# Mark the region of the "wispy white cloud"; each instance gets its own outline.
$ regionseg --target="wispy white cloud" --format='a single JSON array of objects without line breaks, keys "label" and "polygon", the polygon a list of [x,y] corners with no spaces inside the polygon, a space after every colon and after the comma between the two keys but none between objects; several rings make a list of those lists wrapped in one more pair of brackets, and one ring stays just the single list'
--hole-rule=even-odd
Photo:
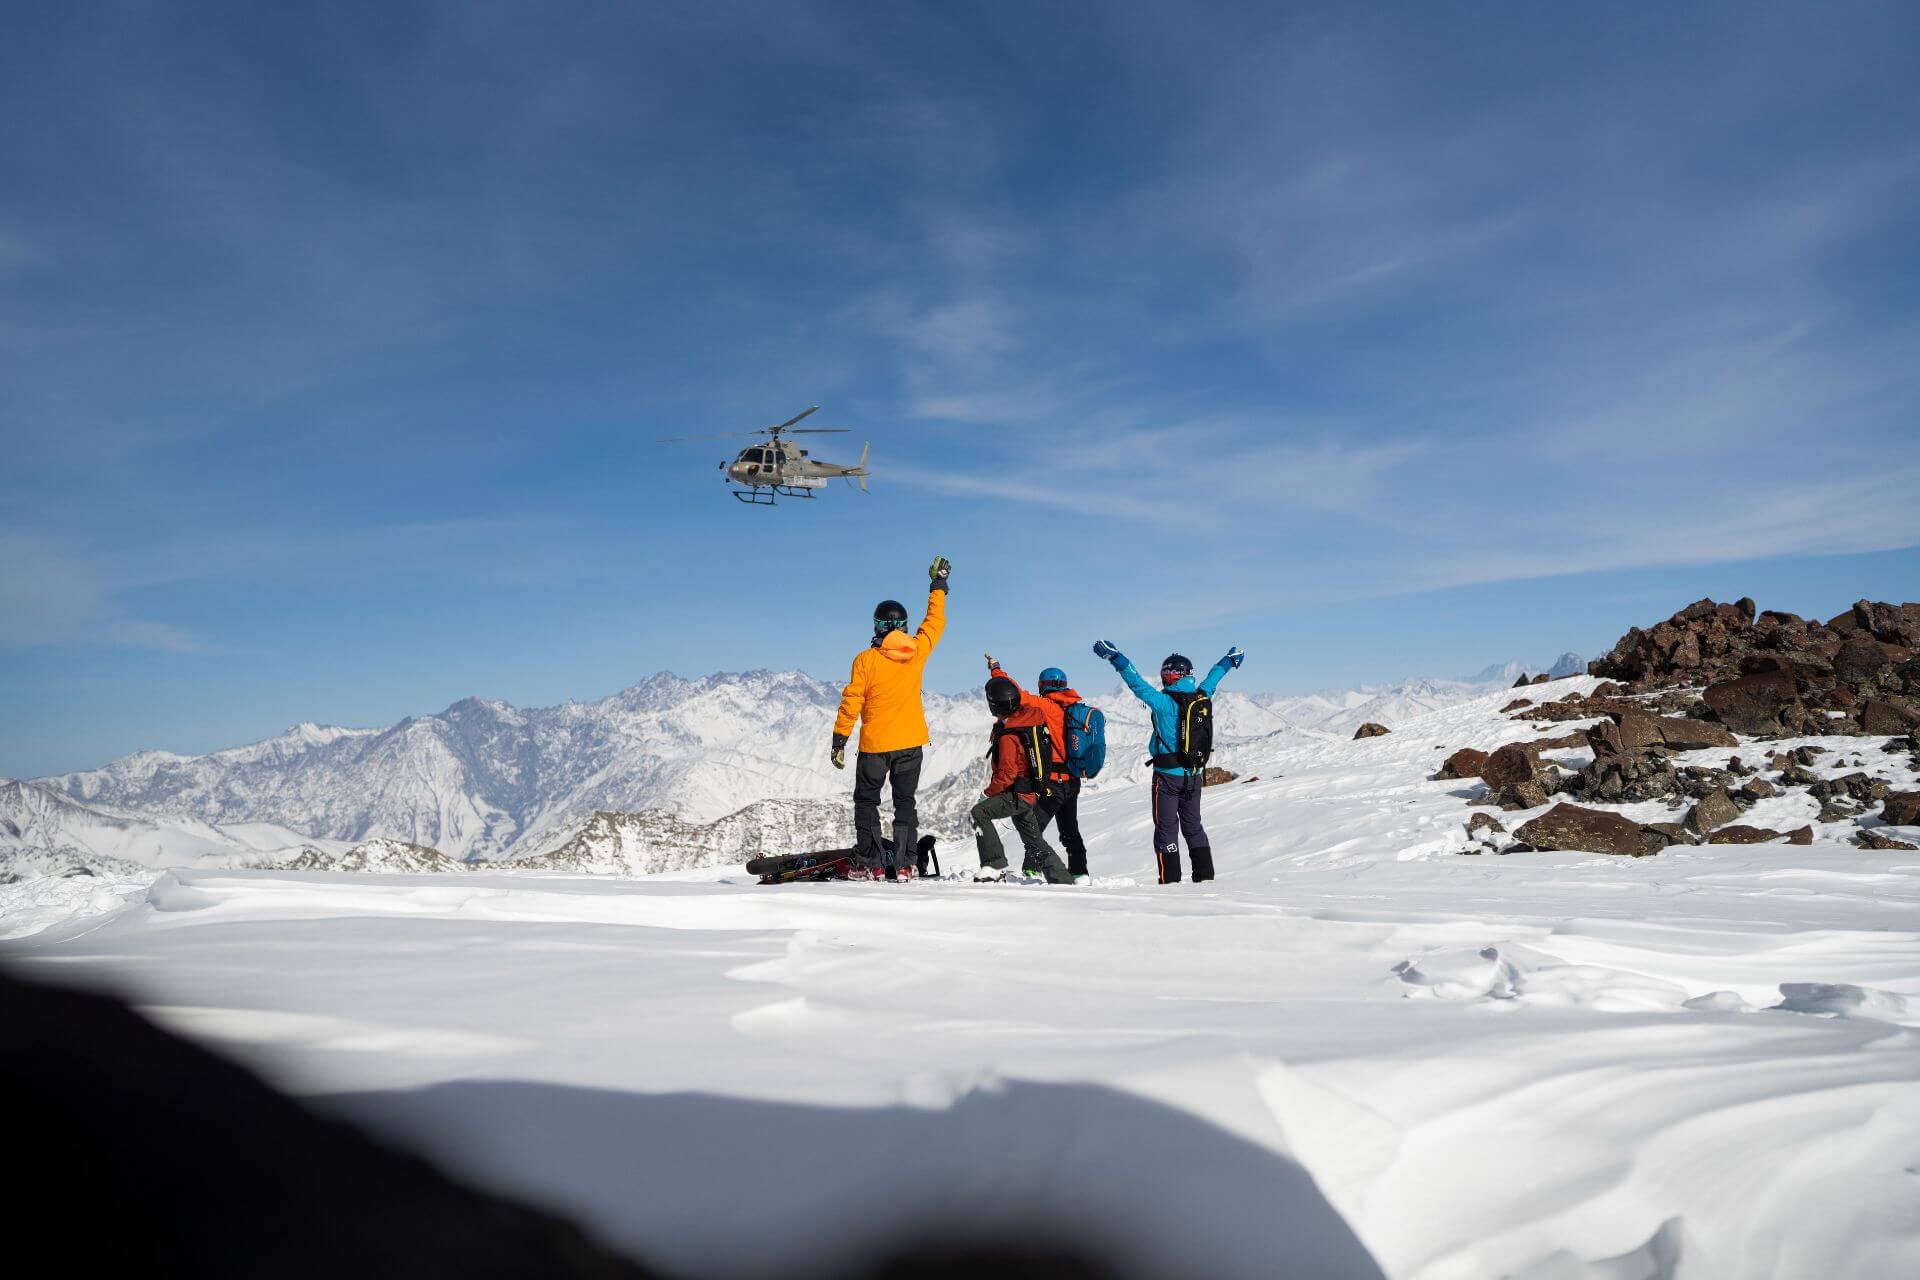
[{"label": "wispy white cloud", "polygon": [[137,616],[118,599],[118,589],[88,564],[37,539],[0,531],[0,616],[0,648],[23,649],[50,646],[101,646],[152,649],[183,653],[202,651],[205,643],[187,631],[170,624]]}]

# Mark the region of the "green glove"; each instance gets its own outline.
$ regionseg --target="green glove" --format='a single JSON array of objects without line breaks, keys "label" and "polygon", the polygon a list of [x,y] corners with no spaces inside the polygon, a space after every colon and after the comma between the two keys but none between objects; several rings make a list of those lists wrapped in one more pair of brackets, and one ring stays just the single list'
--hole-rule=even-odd
[{"label": "green glove", "polygon": [[936,556],[929,568],[930,590],[947,591],[951,563],[944,557]]}]

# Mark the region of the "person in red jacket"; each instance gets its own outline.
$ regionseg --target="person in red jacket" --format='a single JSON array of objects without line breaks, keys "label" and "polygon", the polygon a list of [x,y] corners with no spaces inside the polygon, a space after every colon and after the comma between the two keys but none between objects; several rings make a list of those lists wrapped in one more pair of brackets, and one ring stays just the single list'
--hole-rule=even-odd
[{"label": "person in red jacket", "polygon": [[[1046,786],[1041,773],[1051,773],[1049,756],[1056,752],[1049,736],[1048,717],[1038,704],[1027,705],[1017,684],[1003,675],[995,675],[985,686],[989,709],[995,717],[991,751],[992,773],[982,799],[970,810],[981,866],[974,878],[984,881],[1005,879],[1007,867],[1006,854],[993,822],[1003,818],[1011,819],[1024,847],[1023,872],[1044,876],[1049,883],[1072,883],[1072,876],[1042,834],[1043,814],[1038,804],[1039,792]],[[1036,772],[1035,747],[1041,755]]]}]

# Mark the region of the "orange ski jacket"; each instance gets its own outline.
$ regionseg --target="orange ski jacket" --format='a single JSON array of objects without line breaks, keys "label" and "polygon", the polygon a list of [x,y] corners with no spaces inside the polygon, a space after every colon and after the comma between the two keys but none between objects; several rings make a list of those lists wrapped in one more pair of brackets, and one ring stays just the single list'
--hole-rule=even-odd
[{"label": "orange ski jacket", "polygon": [[884,753],[928,745],[930,738],[923,705],[923,680],[926,663],[945,630],[945,590],[929,591],[925,616],[919,630],[911,637],[901,630],[888,631],[878,644],[859,652],[852,664],[850,678],[843,692],[833,733],[850,737],[857,722],[860,726],[858,753]]},{"label": "orange ski jacket", "polygon": [[[1030,702],[1023,702],[1022,706],[1011,714],[997,721],[993,745],[991,777],[983,794],[987,797],[994,797],[1011,789],[1022,779],[1030,776],[1028,756],[1017,733],[1000,733],[1001,728],[1014,730],[1047,725],[1046,717],[1039,707]],[[1037,802],[1037,796],[1031,792],[1021,792],[1018,797],[1031,806]]]}]

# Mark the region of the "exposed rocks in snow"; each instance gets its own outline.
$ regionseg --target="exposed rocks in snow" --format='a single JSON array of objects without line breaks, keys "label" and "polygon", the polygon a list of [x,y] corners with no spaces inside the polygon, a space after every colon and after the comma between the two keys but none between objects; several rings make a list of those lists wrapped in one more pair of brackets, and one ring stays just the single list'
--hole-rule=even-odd
[{"label": "exposed rocks in snow", "polygon": [[1920,847],[1911,842],[1888,836],[1871,828],[1859,831],[1854,838],[1854,843],[1859,847],[1875,850],[1890,851],[1920,851]]},{"label": "exposed rocks in snow", "polygon": [[1385,726],[1374,722],[1365,722],[1358,727],[1352,737],[1356,740],[1386,735],[1392,731]]},{"label": "exposed rocks in snow", "polygon": [[1646,830],[1639,824],[1619,814],[1561,802],[1545,814],[1522,825],[1515,834],[1522,843],[1539,850],[1567,850],[1638,856],[1656,853],[1669,842],[1663,834]]},{"label": "exposed rocks in snow", "polygon": [[1731,729],[1751,735],[1850,733],[1901,733],[1920,726],[1920,604],[1857,603],[1850,611],[1822,624],[1779,611],[1755,612],[1751,599],[1729,605],[1700,600],[1647,631],[1633,627],[1607,655],[1590,665],[1593,674],[1626,681],[1636,690],[1705,686],[1704,700],[1714,717]]},{"label": "exposed rocks in snow", "polygon": [[1681,782],[1672,764],[1649,746],[1629,751],[1622,740],[1620,726],[1608,721],[1588,729],[1588,740],[1595,758],[1580,774],[1580,793],[1588,802],[1622,803],[1668,798],[1682,791]]},{"label": "exposed rocks in snow", "polygon": [[1732,799],[1724,790],[1716,788],[1700,798],[1689,811],[1684,824],[1695,833],[1703,836],[1734,821],[1739,815],[1739,810]]},{"label": "exposed rocks in snow", "polygon": [[1450,754],[1433,776],[1435,780],[1446,780],[1479,778],[1488,759],[1488,753],[1474,748],[1462,748]]},{"label": "exposed rocks in snow", "polygon": [[1540,760],[1537,752],[1530,744],[1512,743],[1500,748],[1488,756],[1482,767],[1481,776],[1489,788],[1487,800],[1509,810],[1533,809],[1545,804],[1550,796],[1563,788],[1559,772],[1555,766]]},{"label": "exposed rocks in snow", "polygon": [[1502,713],[1509,713],[1533,705],[1533,700],[1524,698],[1518,698],[1507,703],[1500,709]]},{"label": "exposed rocks in snow", "polygon": [[1717,829],[1706,835],[1706,843],[1715,845],[1763,843],[1782,838],[1786,834],[1775,830],[1740,824],[1732,824]]},{"label": "exposed rocks in snow", "polygon": [[1215,766],[1208,766],[1202,774],[1202,787],[1209,787],[1231,782],[1237,779],[1239,775],[1226,769]]},{"label": "exposed rocks in snow", "polygon": [[1882,816],[1886,824],[1898,826],[1920,826],[1920,791],[1907,791],[1897,792],[1889,791],[1883,799]]}]

